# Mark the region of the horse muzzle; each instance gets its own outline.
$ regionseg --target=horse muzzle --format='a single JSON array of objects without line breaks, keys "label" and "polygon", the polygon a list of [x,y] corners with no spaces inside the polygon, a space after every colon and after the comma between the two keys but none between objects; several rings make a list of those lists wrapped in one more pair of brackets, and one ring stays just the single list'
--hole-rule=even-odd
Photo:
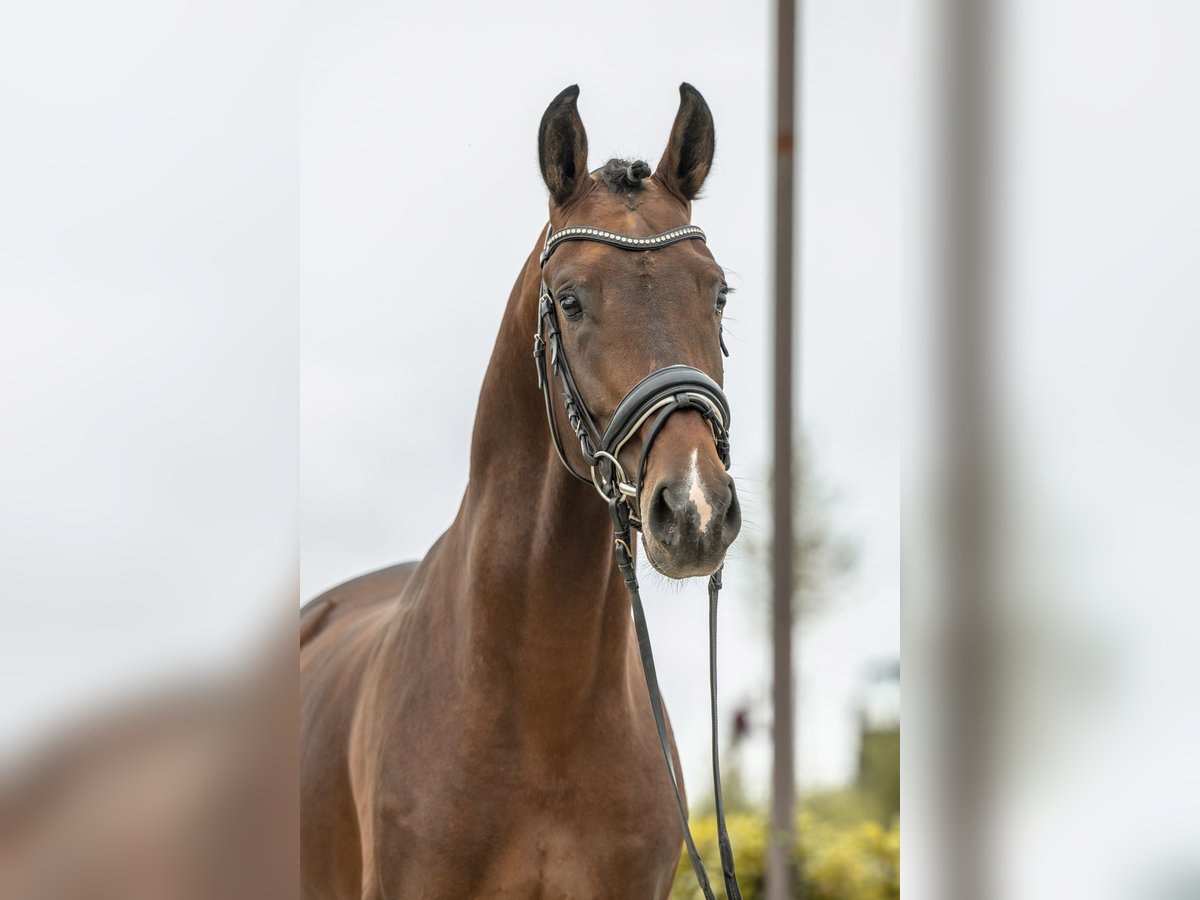
[{"label": "horse muzzle", "polygon": [[674,415],[657,442],[654,464],[649,467],[641,496],[641,515],[643,542],[649,561],[663,575],[676,579],[711,575],[722,565],[727,550],[739,533],[741,526],[741,511],[734,482],[711,449],[713,440],[703,441],[709,426],[697,415]]}]

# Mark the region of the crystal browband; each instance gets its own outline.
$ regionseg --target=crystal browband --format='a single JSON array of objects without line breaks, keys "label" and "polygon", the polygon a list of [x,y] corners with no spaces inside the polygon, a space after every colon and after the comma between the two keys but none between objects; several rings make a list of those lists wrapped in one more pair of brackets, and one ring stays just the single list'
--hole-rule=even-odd
[{"label": "crystal browband", "polygon": [[680,241],[693,239],[706,240],[703,230],[696,225],[687,225],[655,235],[644,237],[632,237],[596,228],[580,226],[570,226],[548,235],[540,260],[543,265],[559,244],[572,240],[585,240],[601,242],[623,249],[635,250],[660,248]]}]

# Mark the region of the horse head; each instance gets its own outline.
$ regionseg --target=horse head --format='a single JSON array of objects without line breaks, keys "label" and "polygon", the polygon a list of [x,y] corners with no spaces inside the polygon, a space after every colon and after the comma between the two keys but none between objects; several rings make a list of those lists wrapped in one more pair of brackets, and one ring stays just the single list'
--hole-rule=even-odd
[{"label": "horse head", "polygon": [[[538,347],[544,353],[543,327],[549,331],[550,366],[560,377],[564,402],[557,402],[543,363],[542,377],[552,432],[564,463],[574,474],[587,473],[605,496],[627,503],[651,565],[672,579],[711,574],[718,570],[742,523],[735,485],[728,473],[728,409],[720,386],[723,378],[721,321],[729,291],[724,274],[691,219],[691,206],[711,170],[716,135],[709,107],[696,89],[683,83],[680,104],[663,157],[654,171],[644,161],[612,160],[593,172],[587,168],[587,136],[577,108],[578,87],[567,88],[547,107],[539,131],[539,163],[550,197],[549,226],[543,255]],[[581,439],[578,444],[558,438],[573,432]]]}]

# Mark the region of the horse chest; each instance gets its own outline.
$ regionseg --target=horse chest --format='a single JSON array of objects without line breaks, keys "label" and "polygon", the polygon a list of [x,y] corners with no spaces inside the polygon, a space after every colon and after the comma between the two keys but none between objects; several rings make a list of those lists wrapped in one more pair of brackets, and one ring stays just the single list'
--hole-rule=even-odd
[{"label": "horse chest", "polygon": [[378,868],[379,897],[458,900],[472,897],[557,898],[663,898],[669,889],[678,860],[679,838],[668,830],[648,831],[643,823],[627,823],[624,830],[573,819],[523,815],[518,808],[508,822],[491,821],[487,827],[438,837],[418,847],[409,842],[403,859],[394,859]]},{"label": "horse chest", "polygon": [[620,747],[587,747],[550,762],[499,744],[482,754],[451,747],[422,779],[409,772],[397,772],[402,779],[388,792],[395,801],[381,815],[375,841],[388,897],[662,897],[669,888],[680,849],[678,822],[660,761],[627,744]]},{"label": "horse chest", "polygon": [[561,898],[659,898],[669,887],[678,855],[672,846],[657,847],[643,834],[588,828],[564,822],[553,828],[544,823],[528,828],[518,828],[497,849],[484,872],[478,891],[478,896]]}]

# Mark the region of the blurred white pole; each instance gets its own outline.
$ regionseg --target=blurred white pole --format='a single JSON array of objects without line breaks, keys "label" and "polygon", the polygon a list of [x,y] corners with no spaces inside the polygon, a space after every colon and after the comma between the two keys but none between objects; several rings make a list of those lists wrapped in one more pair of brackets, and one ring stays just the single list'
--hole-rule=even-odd
[{"label": "blurred white pole", "polygon": [[773,378],[774,386],[772,592],[773,628],[773,720],[774,744],[770,833],[766,877],[767,900],[790,900],[793,896],[792,860],[795,782],[792,639],[793,633],[792,601],[794,536],[793,531],[793,368],[794,290],[793,277],[796,137],[795,132],[795,69],[796,15],[795,0],[778,0],[776,24],[776,111],[774,209],[774,250],[775,296]]}]

